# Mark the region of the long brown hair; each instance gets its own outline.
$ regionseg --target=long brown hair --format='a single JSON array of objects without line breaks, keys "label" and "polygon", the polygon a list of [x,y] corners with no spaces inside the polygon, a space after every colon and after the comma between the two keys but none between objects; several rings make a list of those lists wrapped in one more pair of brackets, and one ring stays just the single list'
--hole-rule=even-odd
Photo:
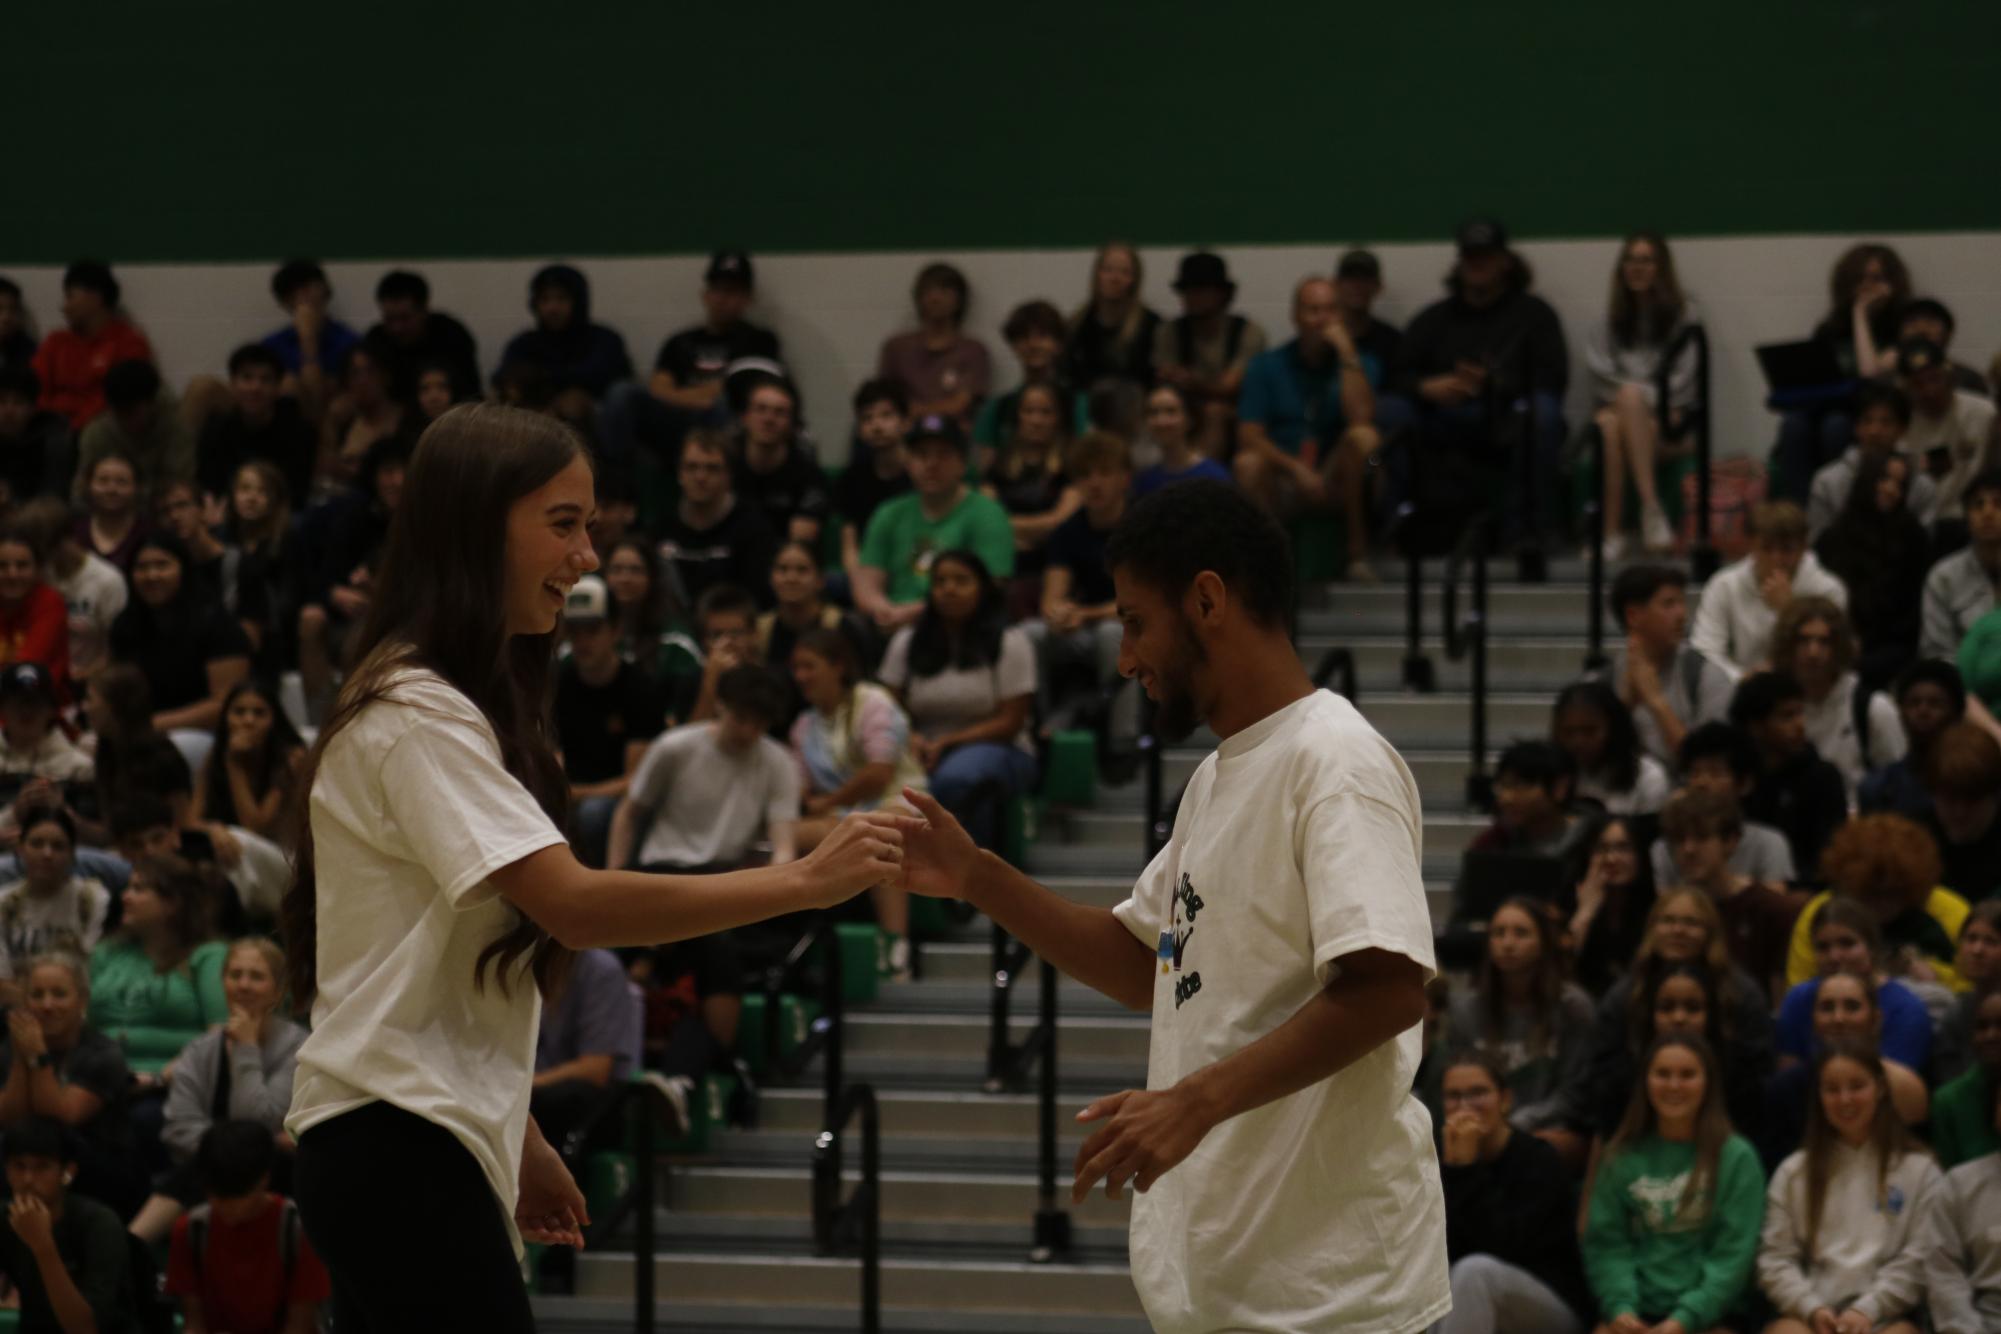
[{"label": "long brown hair", "polygon": [[1831,306],[1827,324],[1845,331],[1852,316],[1852,310],[1867,268],[1872,259],[1877,262],[1891,291],[1884,312],[1891,316],[1911,299],[1912,287],[1908,269],[1895,249],[1881,243],[1865,242],[1852,246],[1840,256],[1830,271],[1829,292]]},{"label": "long brown hair", "polygon": [[[156,971],[169,972],[185,963],[196,947],[211,937],[212,907],[218,896],[229,888],[204,874],[204,870],[174,854],[143,857],[132,868],[134,878],[141,877],[167,906],[165,925],[174,942],[171,965]],[[138,939],[129,926],[120,930],[126,939]]]},{"label": "long brown hair", "polygon": [[[1536,1057],[1546,1055],[1553,1042],[1568,969],[1561,939],[1552,916],[1540,901],[1525,896],[1513,896],[1504,901],[1493,913],[1511,909],[1526,915],[1534,927],[1540,951],[1531,972],[1528,1001],[1533,1016],[1530,1034],[1530,1053]],[[1483,1042],[1498,1045],[1508,1003],[1505,986],[1489,950],[1482,955],[1478,983],[1483,1011]]]},{"label": "long brown hair", "polygon": [[[425,430],[412,458],[400,503],[394,514],[372,605],[349,653],[353,665],[336,707],[307,759],[292,811],[297,851],[295,877],[280,914],[299,1003],[309,1004],[317,983],[317,886],[309,799],[325,749],[365,708],[392,695],[397,674],[413,667],[431,670],[468,697],[492,727],[504,765],[560,828],[567,816],[567,786],[554,748],[549,696],[558,634],[508,635],[505,622],[505,546],[508,515],[513,502],[541,488],[587,450],[573,429],[550,417],[502,405],[466,404],[449,409]],[[481,989],[490,964],[504,995],[523,956],[541,993],[552,995],[567,970],[570,952],[517,909],[514,927],[481,950],[472,981]]]},{"label": "long brown hair", "polygon": [[1878,1099],[1869,1135],[1869,1147],[1875,1156],[1877,1179],[1876,1195],[1879,1206],[1885,1199],[1891,1170],[1906,1153],[1920,1150],[1896,1114],[1884,1063],[1873,1044],[1850,1038],[1830,1040],[1814,1062],[1814,1079],[1804,1140],[1806,1201],[1804,1249],[1807,1265],[1815,1263],[1818,1233],[1824,1211],[1831,1157],[1841,1138],[1828,1119],[1819,1084],[1827,1067],[1837,1059],[1849,1060],[1867,1071],[1877,1087]]},{"label": "long brown hair", "polygon": [[1670,1034],[1658,1036],[1646,1051],[1632,1098],[1618,1128],[1605,1151],[1607,1161],[1658,1132],[1658,1117],[1647,1091],[1647,1076],[1656,1057],[1665,1049],[1678,1046],[1693,1053],[1704,1070],[1704,1097],[1696,1115],[1695,1138],[1696,1159],[1677,1209],[1677,1221],[1696,1221],[1705,1216],[1712,1202],[1722,1148],[1734,1132],[1728,1116],[1718,1063],[1709,1042],[1691,1034]]},{"label": "long brown hair", "polygon": [[[1622,243],[1611,279],[1609,321],[1616,343],[1629,348],[1646,340],[1664,343],[1686,312],[1686,299],[1679,282],[1671,251],[1665,237],[1651,229],[1630,233]],[[1643,300],[1636,299],[1623,278],[1624,265],[1634,245],[1642,242],[1653,248],[1656,264],[1655,282]]]}]

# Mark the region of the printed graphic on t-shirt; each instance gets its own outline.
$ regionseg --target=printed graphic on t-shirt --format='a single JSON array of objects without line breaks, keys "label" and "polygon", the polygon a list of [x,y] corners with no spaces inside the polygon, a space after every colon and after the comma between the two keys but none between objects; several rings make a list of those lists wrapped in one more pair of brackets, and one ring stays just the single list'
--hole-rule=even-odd
[{"label": "printed graphic on t-shirt", "polygon": [[1690,1172],[1684,1171],[1668,1177],[1644,1175],[1635,1178],[1629,1189],[1631,1197],[1639,1207],[1649,1231],[1657,1234],[1692,1231],[1703,1225],[1706,1212],[1699,1198],[1692,1207],[1683,1207],[1683,1200],[1689,1182]]},{"label": "printed graphic on t-shirt", "polygon": [[1175,984],[1175,1004],[1177,1009],[1200,992],[1202,984],[1199,972],[1184,969],[1186,950],[1195,932],[1196,918],[1204,904],[1185,871],[1172,897],[1170,926],[1162,941],[1164,972],[1170,959],[1172,971],[1177,977]]}]

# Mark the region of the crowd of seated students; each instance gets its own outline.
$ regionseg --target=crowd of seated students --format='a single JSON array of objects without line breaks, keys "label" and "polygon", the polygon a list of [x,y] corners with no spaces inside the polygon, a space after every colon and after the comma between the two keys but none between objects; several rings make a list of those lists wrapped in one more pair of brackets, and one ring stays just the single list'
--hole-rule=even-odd
[{"label": "crowd of seated students", "polygon": [[[1786,451],[1840,439],[1812,479],[1812,515],[1781,499],[1754,512],[1750,550],[1692,595],[1683,570],[1648,559],[1616,571],[1607,601],[1625,641],[1603,669],[1555,697],[1548,739],[1514,742],[1496,762],[1493,825],[1471,844],[1449,941],[1474,940],[1475,966],[1448,986],[1419,1089],[1440,1121],[1456,1298],[1446,1329],[1673,1331],[1977,1330],[2001,1327],[2001,1257],[1992,1230],[2001,1193],[2001,729],[1980,690],[2001,539],[2001,490],[1978,409],[1941,455],[1910,452],[1921,380],[1936,371],[1952,395],[1980,396],[1940,360],[1950,317],[1912,302],[1917,338],[1903,341],[1871,313],[1883,255],[1873,255],[1838,337],[1862,370],[1851,422],[1786,422]],[[1541,889],[1494,903],[1495,851],[1523,857],[1515,882]],[[1544,1142],[1541,1181],[1519,1175],[1524,1135]],[[1619,431],[1637,408],[1614,390],[1604,426]],[[1527,1235],[1501,1221],[1550,1216],[1567,1219]],[[1564,1069],[1553,1108],[1537,1076]]]},{"label": "crowd of seated students", "polygon": [[[1,1099],[10,1176],[66,1240],[50,1251],[31,1222],[2,1259],[24,1302],[118,1311],[90,1202],[172,1251],[169,1289],[231,1312],[300,1310],[325,1293],[280,1198],[289,1146],[275,1120],[299,1031],[283,1009],[284,956],[260,937],[282,888],[293,775],[333,697],[416,439],[452,404],[489,395],[575,424],[598,455],[600,575],[572,591],[554,717],[586,857],[683,869],[798,856],[841,814],[926,785],[996,848],[1056,729],[1092,727],[1111,772],[1138,738],[1138,695],[1117,673],[1118,624],[1103,546],[1130,499],[1192,479],[1241,483],[1285,517],[1341,520],[1353,579],[1369,580],[1372,546],[1395,509],[1505,492],[1508,532],[1557,532],[1570,342],[1501,224],[1478,218],[1459,228],[1445,294],[1399,331],[1375,315],[1383,265],[1361,250],[1296,283],[1284,342],[1232,309],[1238,290],[1222,255],[1181,257],[1172,313],[1147,308],[1139,253],[1115,242],[1094,254],[1078,301],[1019,300],[1004,325],[1010,371],[967,328],[976,293],[949,263],[916,275],[912,319],[852,396],[848,448],[824,455],[777,336],[756,323],[752,260],[725,250],[704,272],[701,321],[665,340],[647,373],[593,313],[588,278],[558,263],[528,277],[528,324],[490,365],[416,272],[381,277],[374,321],[340,322],[320,266],[292,260],[271,281],[285,320],[187,384],[166,383],[108,265],[79,261],[64,274],[59,316],[0,278],[0,549],[0,982],[13,996]],[[1691,600],[1681,571],[1651,562],[1620,570],[1609,601],[1623,639],[1607,671],[1553,700],[1549,737],[1510,748],[1496,773],[1497,820],[1476,847],[1558,862],[1553,896],[1500,895],[1479,923],[1473,982],[1438,1004],[1448,1059],[1430,1062],[1463,1306],[1517,1328],[1712,1328],[1758,1301],[1810,1331],[1889,1325],[1928,1304],[1941,1330],[2001,1311],[1992,1240],[2001,987],[2001,652],[2001,491],[1987,381],[1949,356],[1954,321],[1885,246],[1856,246],[1836,265],[1822,339],[1858,387],[1781,421],[1773,502],[1756,513],[1753,547]],[[592,959],[545,1024],[536,1109],[580,1144],[616,1081],[643,1066],[686,1092],[730,1056],[751,936]],[[1702,318],[1662,236],[1638,232],[1620,245],[1605,312],[1580,337],[1603,454],[1608,556],[1675,545],[1660,462],[1687,454],[1698,389],[1684,332]],[[920,970],[906,901],[887,889],[870,896],[893,977]],[[235,1247],[265,1257],[270,1302],[229,1297]],[[1927,1135],[1949,1175],[1916,1167]]]}]

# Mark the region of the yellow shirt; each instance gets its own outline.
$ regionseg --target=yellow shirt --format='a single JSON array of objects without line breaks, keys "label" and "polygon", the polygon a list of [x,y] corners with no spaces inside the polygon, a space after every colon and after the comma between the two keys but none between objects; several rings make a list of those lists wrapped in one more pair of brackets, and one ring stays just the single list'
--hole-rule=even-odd
[{"label": "yellow shirt", "polygon": [[[1818,971],[1811,940],[1813,928],[1820,908],[1832,895],[1824,891],[1811,898],[1799,915],[1790,942],[1787,965],[1787,984],[1792,986],[1811,979]],[[1927,900],[1924,911],[1944,929],[1952,940],[1957,941],[1970,909],[1968,901],[1944,887],[1934,887]],[[1955,993],[1971,990],[1971,984],[1956,973],[1951,960],[1928,959],[1939,981]]]}]

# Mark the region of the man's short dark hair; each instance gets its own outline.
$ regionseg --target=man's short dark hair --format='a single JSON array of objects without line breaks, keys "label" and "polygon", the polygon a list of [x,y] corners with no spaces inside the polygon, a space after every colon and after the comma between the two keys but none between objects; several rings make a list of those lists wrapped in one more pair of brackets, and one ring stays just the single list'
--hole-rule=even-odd
[{"label": "man's short dark hair", "polygon": [[162,825],[172,826],[175,822],[173,812],[164,795],[153,791],[131,791],[111,806],[108,815],[110,833],[114,842],[119,842]]},{"label": "man's short dark hair", "polygon": [[716,683],[716,697],[719,705],[743,720],[768,726],[783,720],[788,702],[788,694],[783,684],[766,668],[753,664],[742,664],[723,673]]},{"label": "man's short dark hair", "polygon": [[159,396],[162,384],[158,371],[149,361],[133,358],[114,363],[106,372],[104,386],[106,401],[113,410],[127,410],[151,403]]},{"label": "man's short dark hair", "polygon": [[1043,333],[1061,340],[1067,337],[1067,325],[1060,311],[1051,303],[1045,300],[1033,300],[1017,306],[1010,314],[1003,327],[1004,340],[1011,344],[1034,333]]},{"label": "man's short dark hair", "polygon": [[396,269],[385,273],[376,286],[375,298],[378,303],[403,300],[411,302],[420,307],[427,307],[430,300],[430,289],[427,281],[419,274],[408,270]]},{"label": "man's short dark hair", "polygon": [[281,305],[288,304],[293,296],[301,289],[315,282],[330,287],[326,274],[318,262],[310,259],[291,259],[280,265],[273,275],[270,287],[275,298]]},{"label": "man's short dark hair", "polygon": [[1945,692],[1950,700],[1955,721],[1965,713],[1967,699],[1967,691],[1963,677],[1954,663],[1941,659],[1928,659],[1915,662],[1897,677],[1893,686],[1893,697],[1900,705],[1910,689],[1921,684],[1933,684]]},{"label": "man's short dark hair", "polygon": [[705,590],[696,601],[694,620],[698,637],[706,633],[706,624],[709,617],[720,614],[739,614],[754,623],[758,613],[757,601],[748,591],[734,584],[719,583]]},{"label": "man's short dark hair", "polygon": [[852,403],[854,414],[858,417],[871,407],[879,403],[888,402],[900,416],[909,416],[910,402],[908,392],[899,380],[891,377],[876,377],[863,382],[855,392]]},{"label": "man's short dark hair", "polygon": [[8,1128],[4,1137],[4,1149],[0,1149],[0,1160],[10,1161],[21,1157],[42,1157],[66,1164],[74,1162],[76,1157],[74,1138],[62,1124],[48,1117],[33,1117],[21,1124]]},{"label": "man's short dark hair", "polygon": [[25,398],[31,402],[38,401],[40,394],[39,378],[29,364],[22,363],[17,365],[0,366],[0,397],[13,396]]},{"label": "man's short dark hair", "polygon": [[1901,425],[1908,427],[1912,417],[1912,407],[1908,393],[1898,384],[1882,380],[1865,380],[1858,386],[1855,397],[1855,414],[1858,418],[1866,411],[1879,407],[1890,411]]},{"label": "man's short dark hair", "polygon": [[1722,721],[1711,721],[1687,731],[1677,755],[1679,767],[1685,774],[1697,761],[1722,758],[1738,781],[1754,779],[1758,774],[1759,762],[1754,743],[1741,728]]},{"label": "man's short dark hair", "polygon": [[1616,628],[1622,633],[1626,627],[1625,615],[1628,608],[1648,603],[1663,587],[1685,588],[1688,581],[1686,570],[1672,564],[1643,562],[1623,568],[1614,579],[1608,594],[1609,608]]},{"label": "man's short dark hair", "polygon": [[230,356],[227,365],[228,374],[232,378],[254,368],[262,368],[270,371],[274,379],[282,380],[285,372],[282,360],[275,351],[261,343],[247,343],[234,350]]},{"label": "man's short dark hair", "polygon": [[1575,763],[1567,752],[1547,741],[1537,740],[1521,740],[1513,743],[1503,750],[1496,763],[1495,778],[1509,777],[1543,789],[1553,796],[1559,795],[1561,786],[1574,782],[1576,775]]},{"label": "man's short dark hair", "polygon": [[1746,728],[1766,720],[1784,703],[1805,699],[1805,691],[1796,678],[1786,672],[1764,671],[1748,676],[1739,683],[1732,697],[1729,709],[1729,719],[1735,726]]},{"label": "man's short dark hair", "polygon": [[1294,560],[1288,535],[1273,516],[1234,484],[1198,479],[1158,490],[1130,508],[1106,544],[1106,567],[1113,570],[1123,567],[1177,605],[1200,573],[1214,572],[1255,622],[1273,629],[1290,629],[1294,596]]},{"label": "man's short dark hair", "polygon": [[1963,502],[1969,509],[1976,496],[1982,493],[1994,493],[2001,494],[2001,468],[1989,468],[1978,473],[1968,482],[1964,492]]},{"label": "man's short dark hair", "polygon": [[209,1194],[225,1199],[239,1199],[265,1188],[275,1160],[275,1144],[270,1130],[259,1123],[245,1120],[227,1120],[212,1125],[201,1137],[197,1153],[197,1165],[202,1183]]},{"label": "man's short dark hair", "polygon": [[63,274],[62,287],[65,291],[75,288],[96,292],[108,307],[116,307],[123,291],[108,264],[97,260],[84,259],[72,262]]},{"label": "man's short dark hair", "polygon": [[1916,297],[1907,302],[1899,312],[1898,321],[1900,328],[1911,319],[1928,318],[1942,324],[1948,339],[1956,329],[1956,322],[1948,307],[1941,301],[1932,297]]}]

